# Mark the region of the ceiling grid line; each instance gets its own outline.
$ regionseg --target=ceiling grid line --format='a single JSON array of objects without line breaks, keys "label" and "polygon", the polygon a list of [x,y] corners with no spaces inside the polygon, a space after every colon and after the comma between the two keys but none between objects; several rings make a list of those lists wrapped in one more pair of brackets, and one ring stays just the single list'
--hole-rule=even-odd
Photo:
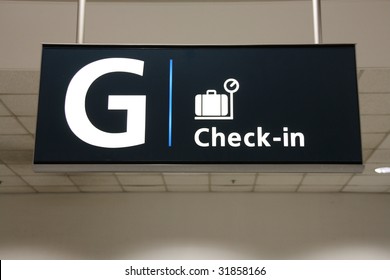
[{"label": "ceiling grid line", "polygon": [[[18,117],[4,102],[0,97],[0,102],[3,107],[7,110],[10,115],[4,116],[0,116],[0,118],[3,117],[10,117],[12,118],[25,130],[26,134],[30,134],[28,130],[20,121]],[[0,133],[0,135],[15,135],[13,134],[6,134]],[[1,93],[0,96],[1,98]],[[18,135],[20,134],[15,134]]]},{"label": "ceiling grid line", "polygon": [[166,192],[170,192],[170,191],[166,182],[166,181],[165,177],[163,173],[160,173],[160,175],[162,178],[163,184],[165,191]]},{"label": "ceiling grid line", "polygon": [[342,187],[340,190],[340,192],[344,192],[345,189],[348,185],[349,187],[349,184],[352,180],[355,175],[352,175],[346,182]]},{"label": "ceiling grid line", "polygon": [[211,187],[211,173],[207,173],[208,187],[209,192],[212,192],[213,191]]},{"label": "ceiling grid line", "polygon": [[66,174],[66,176],[70,182],[72,182],[75,187],[77,188],[78,192],[83,193],[83,192],[80,188],[78,184],[73,180],[69,174]]},{"label": "ceiling grid line", "polygon": [[124,192],[125,192],[124,186],[123,185],[120,181],[116,173],[113,173],[113,175],[116,181],[120,187],[123,193]]},{"label": "ceiling grid line", "polygon": [[307,175],[307,173],[304,173],[300,181],[297,185],[297,187],[294,192],[297,193],[299,192],[303,182]]},{"label": "ceiling grid line", "polygon": [[256,185],[258,177],[259,177],[259,173],[256,173],[255,176],[251,191],[249,192],[255,192],[256,188]]}]

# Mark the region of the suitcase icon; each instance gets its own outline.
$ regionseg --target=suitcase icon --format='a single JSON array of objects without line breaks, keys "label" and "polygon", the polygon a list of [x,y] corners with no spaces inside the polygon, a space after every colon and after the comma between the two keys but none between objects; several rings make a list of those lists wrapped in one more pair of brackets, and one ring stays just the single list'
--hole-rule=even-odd
[{"label": "suitcase icon", "polygon": [[225,91],[230,95],[223,94],[218,94],[216,90],[212,89],[207,90],[205,94],[197,94],[195,97],[195,120],[234,120],[233,107],[233,94],[239,90],[239,84],[237,80],[233,78],[230,78],[225,81],[224,86]]},{"label": "suitcase icon", "polygon": [[217,90],[207,90],[206,94],[200,94],[196,95],[195,100],[195,112],[196,116],[209,117],[214,117],[227,116],[229,107],[228,100],[228,96],[225,94],[217,94]]}]

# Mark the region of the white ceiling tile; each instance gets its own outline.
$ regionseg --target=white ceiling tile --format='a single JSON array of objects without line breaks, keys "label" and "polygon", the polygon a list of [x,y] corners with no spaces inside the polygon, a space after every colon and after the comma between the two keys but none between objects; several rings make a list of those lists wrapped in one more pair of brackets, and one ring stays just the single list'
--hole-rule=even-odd
[{"label": "white ceiling tile", "polygon": [[18,95],[14,94],[16,95],[0,95],[0,98],[4,103],[11,111],[14,114],[18,116],[36,116],[37,113],[38,97],[37,95]]},{"label": "white ceiling tile", "polygon": [[1,176],[0,179],[1,183],[0,186],[4,187],[13,186],[27,186],[27,184],[18,176]]},{"label": "white ceiling tile", "polygon": [[168,174],[164,174],[164,178],[167,185],[208,185],[209,183],[209,178],[208,174],[178,174],[166,173]]},{"label": "white ceiling tile", "polygon": [[261,174],[257,177],[256,184],[257,185],[266,185],[264,186],[271,185],[297,185],[301,182],[303,175],[299,174],[291,174],[281,175],[274,173],[276,174],[270,175],[261,175]]},{"label": "white ceiling tile", "polygon": [[35,134],[36,127],[36,123],[37,119],[36,117],[18,117],[19,120],[24,126],[28,131],[29,133],[34,134]]},{"label": "white ceiling tile", "polygon": [[294,192],[298,189],[297,188],[296,186],[286,185],[287,186],[279,185],[274,185],[270,186],[255,186],[254,192]]},{"label": "white ceiling tile", "polygon": [[390,132],[390,115],[361,115],[361,127],[362,133],[386,133]]},{"label": "white ceiling tile", "polygon": [[389,164],[390,162],[390,149],[376,149],[368,159],[367,162],[370,163],[385,163]]},{"label": "white ceiling tile", "polygon": [[206,185],[185,185],[181,186],[175,185],[168,185],[167,187],[168,191],[175,192],[207,192],[209,191],[209,187]]},{"label": "white ceiling tile", "polygon": [[380,193],[387,192],[389,189],[389,187],[383,186],[348,186],[343,189],[343,192],[358,192],[360,193],[365,192]]},{"label": "white ceiling tile", "polygon": [[34,140],[32,136],[30,135],[0,135],[0,149],[3,150],[32,150],[34,146]]},{"label": "white ceiling tile", "polygon": [[226,186],[216,185],[215,186],[211,186],[211,191],[216,192],[249,192],[253,191],[253,187],[251,186],[234,186],[230,185]]},{"label": "white ceiling tile", "polygon": [[386,134],[378,133],[373,133],[369,134],[365,133],[366,134],[362,134],[362,147],[365,149],[373,149],[377,147],[383,140],[385,138]]},{"label": "white ceiling tile", "polygon": [[9,167],[11,169],[17,174],[20,175],[35,175],[38,173],[35,173],[32,169],[32,165],[30,164],[10,164]]},{"label": "white ceiling tile", "polygon": [[73,181],[76,185],[83,186],[99,186],[104,185],[115,186],[115,185],[119,186],[119,184],[114,175],[101,175],[93,174],[95,175],[90,174],[92,175],[73,175],[69,176],[72,182]]},{"label": "white ceiling tile", "polygon": [[[0,164],[0,176],[13,175],[15,175],[13,171],[5,165],[4,164]],[[1,181],[1,176],[0,179]]]},{"label": "white ceiling tile", "polygon": [[[115,176],[115,173],[109,172],[75,172],[63,173],[65,172],[54,174],[56,173],[52,173],[50,172],[51,175],[56,174],[54,175],[61,175],[78,176],[92,176],[96,175],[101,176]],[[34,174],[38,174],[40,173],[36,173]]]},{"label": "white ceiling tile", "polygon": [[385,174],[379,174],[375,172],[375,169],[380,167],[384,167],[384,164],[378,163],[365,163],[364,165],[364,169],[361,175],[373,175],[377,176],[379,175],[384,176],[388,176]]},{"label": "white ceiling tile", "polygon": [[214,173],[216,174],[211,174],[211,185],[223,185],[227,186],[232,185],[232,186],[237,185],[239,186],[244,185],[248,185],[252,186],[253,185],[255,180],[256,174],[252,173]]},{"label": "white ceiling tile", "polygon": [[38,175],[34,176],[22,176],[23,179],[31,185],[34,186],[70,186],[74,185],[69,179],[67,176],[53,175]]},{"label": "white ceiling tile", "polygon": [[388,69],[367,69],[363,71],[362,75],[359,80],[359,91],[362,92],[390,92],[390,70]]},{"label": "white ceiling tile", "polygon": [[292,172],[294,173],[290,172],[282,172],[278,173],[272,172],[259,172],[258,175],[265,176],[292,176],[290,175],[302,176],[306,174],[307,173]]},{"label": "white ceiling tile", "polygon": [[36,192],[30,187],[28,186],[19,186],[1,187],[0,185],[0,193],[34,193]]},{"label": "white ceiling tile", "polygon": [[350,178],[351,178],[352,174],[307,174],[304,178],[301,185],[312,186],[310,185],[321,186],[337,185],[341,186],[347,183]]},{"label": "white ceiling tile", "polygon": [[11,114],[2,103],[0,98],[0,116],[10,116]]},{"label": "white ceiling tile", "polygon": [[7,164],[31,164],[32,162],[33,156],[33,152],[32,150],[24,151],[2,151],[0,147],[0,160]]},{"label": "white ceiling tile", "polygon": [[139,174],[135,174],[137,173],[130,175],[119,175],[118,173],[117,177],[122,185],[138,185],[136,186],[145,185],[164,185],[164,183],[163,178],[161,174],[152,174],[154,173],[146,174],[145,173]]},{"label": "white ceiling tile", "polygon": [[119,186],[115,186],[106,185],[102,186],[79,186],[79,188],[81,191],[82,192],[99,192],[97,193],[104,192],[123,192],[123,189]]},{"label": "white ceiling tile", "polygon": [[6,135],[9,134],[26,134],[28,133],[24,127],[17,121],[15,117],[0,117],[0,134]]},{"label": "white ceiling tile", "polygon": [[375,114],[373,115],[380,114],[390,114],[390,93],[379,93],[381,94],[375,93],[371,93],[373,94],[361,94],[359,95],[360,103],[360,113],[364,115],[365,114]]},{"label": "white ceiling tile", "polygon": [[19,70],[15,71],[5,70],[0,70],[0,93],[4,93],[8,94],[13,93],[19,94],[24,93],[37,93],[39,86],[39,71],[33,71]]},{"label": "white ceiling tile", "polygon": [[378,174],[370,176],[366,175],[354,175],[348,184],[350,186],[390,186],[390,175],[388,174]]},{"label": "white ceiling tile", "polygon": [[343,186],[330,186],[326,185],[328,186],[301,186],[298,190],[298,192],[339,192],[342,190]]},{"label": "white ceiling tile", "polygon": [[165,192],[166,190],[164,186],[123,186],[123,189],[127,192]]},{"label": "white ceiling tile", "polygon": [[373,153],[374,151],[374,149],[363,149],[362,154],[364,164],[365,163]]},{"label": "white ceiling tile", "polygon": [[78,188],[74,186],[38,186],[34,187],[38,192],[43,193],[78,193],[80,192]]},{"label": "white ceiling tile", "polygon": [[379,149],[389,149],[390,151],[390,133],[381,144],[379,147]]}]

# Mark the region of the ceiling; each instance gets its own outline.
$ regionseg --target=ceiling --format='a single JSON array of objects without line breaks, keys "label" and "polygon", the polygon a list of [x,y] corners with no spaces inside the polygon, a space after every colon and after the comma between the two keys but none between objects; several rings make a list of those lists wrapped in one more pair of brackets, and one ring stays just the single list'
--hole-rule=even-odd
[{"label": "ceiling", "polygon": [[[324,32],[326,42],[337,44],[344,35],[349,42],[358,42],[358,78],[363,150],[365,168],[362,174],[342,173],[273,173],[207,173],[203,174],[145,173],[33,173],[32,163],[39,83],[39,42],[74,42],[74,15],[75,10],[74,3],[64,2],[58,7],[56,1],[16,1],[0,1],[0,34],[4,43],[0,45],[0,194],[37,193],[129,192],[292,192],[303,193],[307,192],[356,193],[390,193],[390,174],[378,174],[374,172],[375,167],[390,166],[390,61],[388,52],[389,40],[388,30],[381,25],[389,19],[373,19],[357,16],[364,13],[364,9],[375,9],[366,1],[343,1],[348,3],[359,2],[358,6],[351,6],[357,18],[350,16],[354,24],[344,23],[351,31],[344,34],[336,34],[337,27],[330,24]],[[288,43],[311,43],[311,25],[307,30],[306,23],[296,22],[301,28],[295,32],[296,37],[289,39],[288,34],[279,34]],[[88,42],[124,42],[93,32],[92,23],[95,19],[91,14],[86,32]],[[277,25],[268,39],[278,43],[278,29]],[[380,16],[384,7],[389,7],[389,1],[376,1],[384,4],[375,8]],[[150,39],[136,33],[133,40],[150,43]],[[324,20],[329,19],[333,6],[325,6]],[[371,37],[375,26],[381,37]],[[199,37],[199,41],[207,40],[207,33],[202,35],[193,35]],[[337,23],[337,13],[346,7],[341,5],[334,13]],[[51,30],[49,19],[60,29]],[[240,43],[247,39],[244,35],[233,43]],[[155,36],[148,34],[156,39],[162,31],[157,29]],[[225,38],[225,34],[219,40],[224,43],[230,42]],[[266,2],[264,1],[228,1],[232,2]],[[359,22],[367,23],[367,26],[358,26]],[[372,29],[366,30],[368,24],[372,24]],[[57,23],[56,17],[65,22]],[[45,22],[40,23],[39,18],[44,18]],[[24,27],[15,26],[16,21]],[[20,9],[28,9],[28,14]],[[36,22],[30,21],[36,17]],[[99,6],[93,7],[98,11]],[[254,39],[247,36],[249,41]],[[224,24],[228,25],[228,18]]]}]

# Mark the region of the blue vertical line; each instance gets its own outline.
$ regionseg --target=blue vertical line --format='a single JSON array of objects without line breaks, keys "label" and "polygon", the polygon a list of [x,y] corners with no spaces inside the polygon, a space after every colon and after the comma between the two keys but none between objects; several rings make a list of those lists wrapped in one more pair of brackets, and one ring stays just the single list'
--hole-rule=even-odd
[{"label": "blue vertical line", "polygon": [[173,65],[173,61],[174,60],[170,59],[170,63],[169,80],[169,107],[168,132],[168,146],[171,147],[172,147],[172,87]]}]

